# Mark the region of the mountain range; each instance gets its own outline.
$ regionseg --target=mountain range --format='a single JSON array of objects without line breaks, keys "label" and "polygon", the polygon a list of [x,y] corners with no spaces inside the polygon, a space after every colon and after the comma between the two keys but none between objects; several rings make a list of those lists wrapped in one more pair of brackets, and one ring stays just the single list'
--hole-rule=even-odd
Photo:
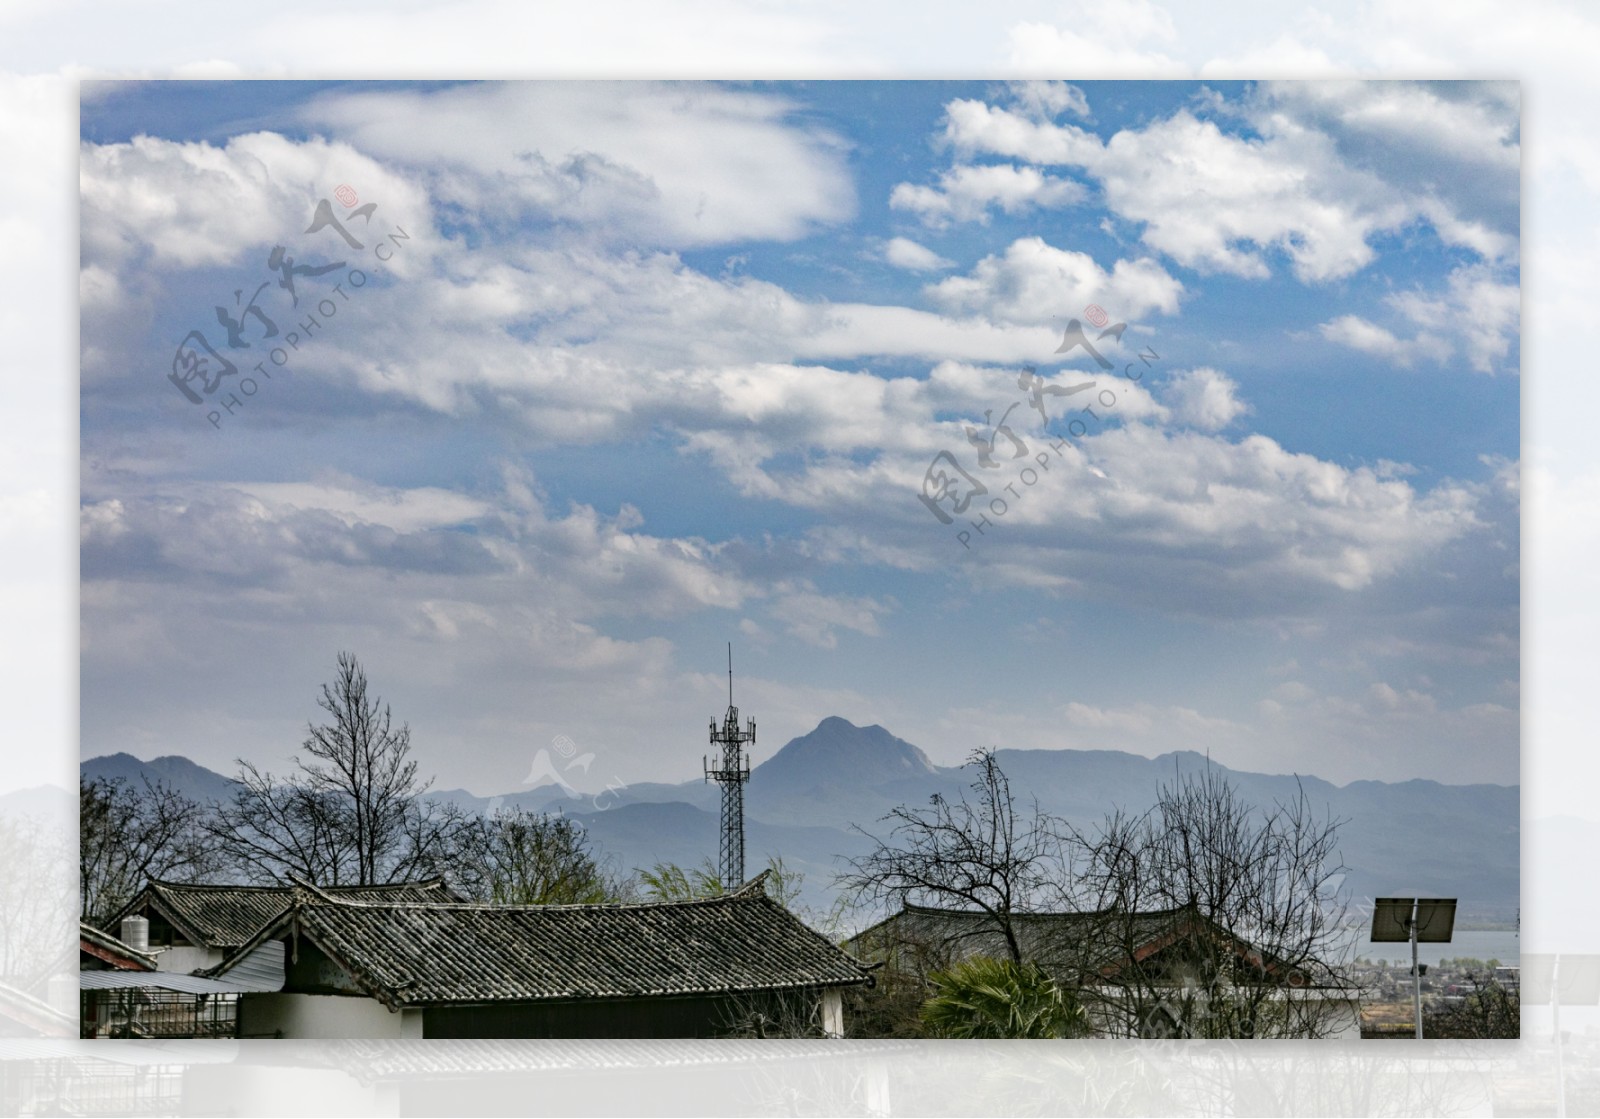
[{"label": "mountain range", "polygon": [[[1313,777],[1231,771],[1194,752],[1182,751],[1149,758],[1115,750],[999,750],[996,756],[1022,806],[1031,801],[1081,827],[1099,821],[1113,806],[1138,813],[1152,804],[1162,783],[1210,764],[1225,775],[1244,800],[1262,807],[1290,799],[1302,787],[1314,809],[1340,819],[1340,849],[1353,899],[1411,894],[1459,897],[1461,922],[1511,922],[1519,905],[1520,793],[1517,786],[1453,785],[1419,779],[1397,783],[1359,781],[1341,786]],[[879,821],[897,805],[923,805],[934,793],[953,798],[965,792],[972,775],[961,767],[935,766],[923,751],[879,726],[861,727],[831,716],[754,768],[745,797],[747,864],[753,874],[773,855],[805,875],[800,902],[821,910],[830,905],[839,860],[870,851],[873,842],[859,831],[880,832]],[[694,867],[718,852],[718,789],[700,781],[620,786],[600,795],[573,796],[553,782],[491,798],[456,789],[429,794],[479,812],[499,804],[565,812],[586,827],[594,847],[622,870],[668,861]],[[126,753],[84,760],[84,776],[160,780],[201,801],[227,797],[233,781],[178,755],[142,761]]]}]

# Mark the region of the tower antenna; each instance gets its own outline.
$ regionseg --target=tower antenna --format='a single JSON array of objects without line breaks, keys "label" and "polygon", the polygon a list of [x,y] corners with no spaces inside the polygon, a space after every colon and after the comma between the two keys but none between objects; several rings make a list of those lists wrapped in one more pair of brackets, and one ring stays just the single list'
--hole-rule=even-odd
[{"label": "tower antenna", "polygon": [[711,766],[709,755],[703,758],[705,781],[718,783],[723,788],[719,852],[719,873],[723,889],[731,891],[744,883],[743,785],[750,779],[749,759],[742,749],[755,741],[755,720],[749,718],[745,729],[740,728],[738,711],[733,702],[733,678],[730,641],[728,647],[729,705],[720,728],[714,720],[710,726],[710,743],[719,753],[718,766]]}]

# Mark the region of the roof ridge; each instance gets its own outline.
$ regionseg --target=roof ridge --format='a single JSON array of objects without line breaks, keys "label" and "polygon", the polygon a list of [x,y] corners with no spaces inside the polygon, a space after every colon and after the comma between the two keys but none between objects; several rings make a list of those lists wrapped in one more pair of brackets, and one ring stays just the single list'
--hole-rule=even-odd
[{"label": "roof ridge", "polygon": [[435,875],[428,878],[373,884],[338,884],[319,887],[326,890],[397,890],[441,886],[445,884],[444,875]]},{"label": "roof ridge", "polygon": [[[1073,917],[1122,916],[1141,918],[1168,916],[1196,908],[1191,902],[1181,905],[1160,909],[1129,909],[1113,906],[1097,909],[1075,910],[1011,910],[1011,918],[1016,919],[1047,917]],[[979,908],[959,908],[924,905],[910,902],[902,902],[902,911],[930,914],[985,917],[991,916],[990,911]]]},{"label": "roof ridge", "polygon": [[147,965],[148,970],[155,970],[155,958],[149,951],[136,948],[116,935],[80,919],[80,940],[86,939],[100,948],[125,954],[130,958]]},{"label": "roof ridge", "polygon": [[435,902],[411,899],[401,900],[363,900],[334,896],[308,882],[307,889],[316,895],[316,900],[310,903],[345,908],[395,910],[510,911],[597,911],[640,910],[670,907],[703,906],[770,899],[759,884],[765,873],[737,890],[704,897],[628,902],[518,904],[460,900]]},{"label": "roof ridge", "polygon": [[293,887],[281,884],[233,883],[186,883],[160,879],[152,877],[148,881],[148,886],[180,891],[219,890],[253,891],[260,892],[286,892]]},{"label": "roof ridge", "polygon": [[[151,877],[147,881],[150,886],[182,891],[215,890],[265,892],[289,892],[296,884],[309,882],[290,871],[291,883],[185,883]],[[315,887],[319,889],[350,890],[399,890],[442,886],[446,885],[444,875],[436,875],[426,878],[376,884],[339,884]]]}]

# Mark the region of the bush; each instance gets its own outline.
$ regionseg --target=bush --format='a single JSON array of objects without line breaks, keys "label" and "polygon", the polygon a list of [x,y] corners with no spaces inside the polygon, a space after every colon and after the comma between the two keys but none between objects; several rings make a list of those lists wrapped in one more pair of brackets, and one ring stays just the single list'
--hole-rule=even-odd
[{"label": "bush", "polygon": [[975,958],[931,977],[936,991],[923,1006],[921,1017],[931,1036],[951,1038],[1062,1038],[1087,1036],[1089,1030],[1086,1016],[1075,998],[1034,964],[991,958]]}]

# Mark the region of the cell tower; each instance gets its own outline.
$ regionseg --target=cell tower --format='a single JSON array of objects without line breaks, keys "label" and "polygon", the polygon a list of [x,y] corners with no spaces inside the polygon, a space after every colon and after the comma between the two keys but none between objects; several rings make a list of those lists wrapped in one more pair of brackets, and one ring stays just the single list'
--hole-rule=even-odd
[{"label": "cell tower", "polygon": [[713,721],[710,725],[710,745],[720,748],[718,767],[713,768],[708,757],[703,759],[706,782],[714,781],[722,786],[722,803],[719,872],[724,889],[733,890],[744,882],[743,784],[750,778],[749,759],[742,754],[742,747],[755,741],[755,721],[749,718],[745,731],[740,729],[738,709],[733,705],[733,680],[730,642],[728,651],[729,703],[721,728]]}]

